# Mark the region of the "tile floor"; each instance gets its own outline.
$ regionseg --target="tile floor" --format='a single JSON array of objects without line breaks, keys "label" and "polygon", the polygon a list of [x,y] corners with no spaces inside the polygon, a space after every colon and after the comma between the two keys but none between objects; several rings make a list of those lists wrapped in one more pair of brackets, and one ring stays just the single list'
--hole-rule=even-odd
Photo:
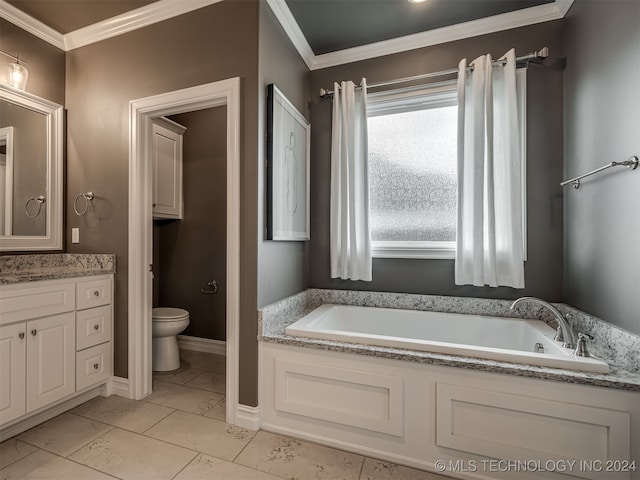
[{"label": "tile floor", "polygon": [[363,480],[444,480],[448,477],[400,466],[300,440],[262,431],[254,432],[225,424],[225,366],[224,357],[183,350],[181,368],[174,372],[154,373],[152,394],[142,401],[134,401],[115,396],[96,398],[18,436],[0,444],[0,480],[91,480],[95,479],[188,480],[280,480],[284,479]]}]

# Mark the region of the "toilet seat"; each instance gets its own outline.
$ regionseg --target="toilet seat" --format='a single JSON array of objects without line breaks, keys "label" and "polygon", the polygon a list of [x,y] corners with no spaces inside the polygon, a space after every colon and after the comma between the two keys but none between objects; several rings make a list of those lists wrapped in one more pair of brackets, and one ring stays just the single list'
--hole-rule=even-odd
[{"label": "toilet seat", "polygon": [[152,321],[161,322],[174,322],[183,320],[189,318],[189,312],[185,310],[179,308],[167,307],[158,307],[152,309]]}]

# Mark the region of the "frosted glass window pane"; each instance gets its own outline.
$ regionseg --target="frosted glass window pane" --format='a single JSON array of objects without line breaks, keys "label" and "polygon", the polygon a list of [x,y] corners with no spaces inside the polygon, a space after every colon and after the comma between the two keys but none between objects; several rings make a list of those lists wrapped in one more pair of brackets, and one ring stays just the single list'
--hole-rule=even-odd
[{"label": "frosted glass window pane", "polygon": [[373,241],[456,241],[456,206],[457,176],[456,172],[457,138],[457,105],[371,117],[368,119],[369,137],[371,231]]}]

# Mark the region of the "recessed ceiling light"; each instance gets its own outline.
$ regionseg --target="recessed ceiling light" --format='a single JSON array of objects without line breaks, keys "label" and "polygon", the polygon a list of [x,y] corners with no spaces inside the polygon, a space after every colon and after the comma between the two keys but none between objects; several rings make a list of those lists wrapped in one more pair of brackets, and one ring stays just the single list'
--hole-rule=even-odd
[{"label": "recessed ceiling light", "polygon": [[407,0],[411,3],[422,3],[426,1],[427,0]]}]

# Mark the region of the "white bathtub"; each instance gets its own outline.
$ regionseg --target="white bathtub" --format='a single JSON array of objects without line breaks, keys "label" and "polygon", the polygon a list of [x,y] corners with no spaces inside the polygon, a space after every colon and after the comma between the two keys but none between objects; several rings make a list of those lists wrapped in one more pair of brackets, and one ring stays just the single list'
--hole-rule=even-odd
[{"label": "white bathtub", "polygon": [[[542,321],[460,314],[325,304],[321,306],[285,329],[287,335],[346,342],[473,357],[508,362],[602,373],[609,373],[607,363],[594,358],[575,357],[572,350],[563,348],[553,340],[554,330]],[[538,344],[542,345],[543,353],[538,352]]]}]

